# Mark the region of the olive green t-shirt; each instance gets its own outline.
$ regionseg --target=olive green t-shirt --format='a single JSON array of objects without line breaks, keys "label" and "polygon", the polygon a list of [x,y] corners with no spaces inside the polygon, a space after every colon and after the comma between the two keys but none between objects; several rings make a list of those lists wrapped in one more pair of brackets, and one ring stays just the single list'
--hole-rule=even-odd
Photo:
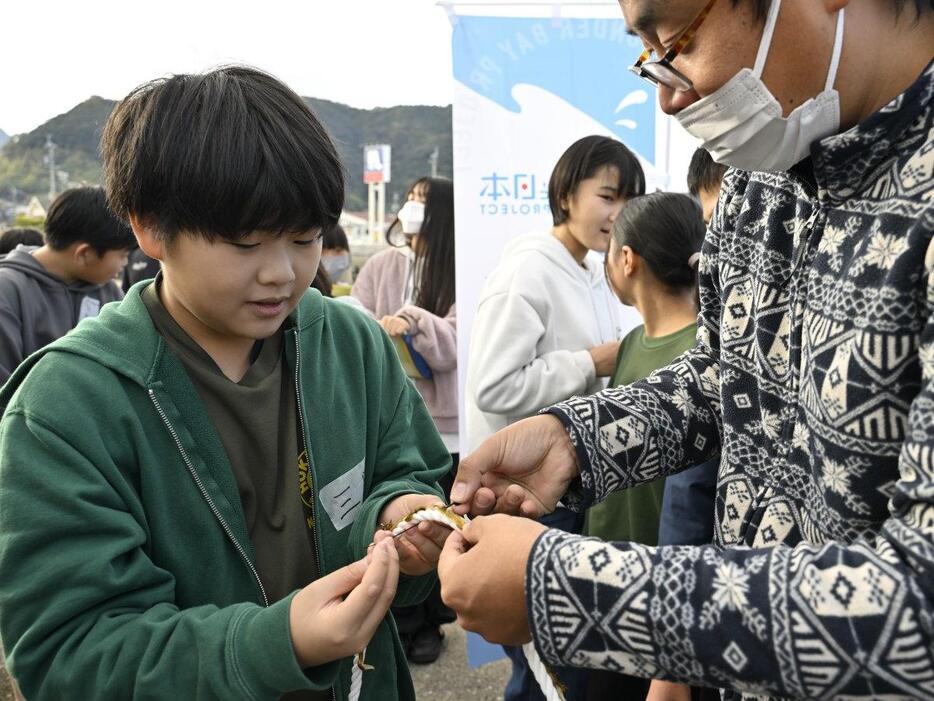
[{"label": "olive green t-shirt", "polygon": [[[665,479],[661,478],[651,482],[611,494],[607,499],[588,510],[585,531],[587,535],[595,536],[608,541],[630,541],[652,546],[657,545],[663,493]],[[615,369],[609,386],[626,385],[645,378],[655,370],[664,367],[695,344],[696,325],[692,324],[676,332],[664,336],[651,338],[645,336],[644,325],[634,329],[625,337],[620,346]]]},{"label": "olive green t-shirt", "polygon": [[157,290],[158,280],[143,291],[142,298],[157,330],[181,361],[202,401],[223,445],[233,471],[255,556],[255,564],[270,604],[317,578],[310,505],[303,502],[311,498],[305,481],[307,477],[307,462],[300,444],[295,386],[285,361],[282,330],[256,345],[252,364],[240,382],[234,382],[225,376],[213,360],[175,321],[162,304]]}]

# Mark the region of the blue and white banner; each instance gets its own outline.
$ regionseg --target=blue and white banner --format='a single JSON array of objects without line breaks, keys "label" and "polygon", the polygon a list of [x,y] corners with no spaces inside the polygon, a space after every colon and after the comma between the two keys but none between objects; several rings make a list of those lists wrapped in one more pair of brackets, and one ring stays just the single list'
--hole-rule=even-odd
[{"label": "blue and white banner", "polygon": [[[601,16],[577,18],[452,15],[454,87],[453,124],[456,224],[459,357],[462,397],[472,319],[483,280],[495,266],[507,241],[533,230],[547,231],[552,224],[548,200],[548,181],[556,161],[571,143],[586,135],[599,134],[618,138],[637,154],[646,173],[649,189],[686,190],[686,168],[694,149],[693,141],[657,108],[656,89],[627,70],[642,50],[642,43],[629,34],[617,7],[585,9]],[[632,311],[632,326],[640,322]]]}]

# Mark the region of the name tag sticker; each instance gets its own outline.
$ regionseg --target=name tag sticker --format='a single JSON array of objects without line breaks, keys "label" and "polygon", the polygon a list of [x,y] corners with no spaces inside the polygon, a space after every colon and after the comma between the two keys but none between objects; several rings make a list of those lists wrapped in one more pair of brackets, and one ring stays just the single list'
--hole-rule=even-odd
[{"label": "name tag sticker", "polygon": [[353,468],[320,489],[318,495],[321,503],[332,522],[335,530],[339,531],[353,523],[362,505],[364,494],[365,461],[361,461]]}]

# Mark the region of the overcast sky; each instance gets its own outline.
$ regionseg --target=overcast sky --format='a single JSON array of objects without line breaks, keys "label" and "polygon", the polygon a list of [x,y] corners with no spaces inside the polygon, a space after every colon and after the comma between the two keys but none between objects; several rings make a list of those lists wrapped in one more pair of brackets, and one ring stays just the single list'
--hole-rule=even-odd
[{"label": "overcast sky", "polygon": [[362,108],[408,104],[450,104],[453,93],[451,73],[451,27],[445,11],[432,0],[236,0],[152,0],[148,2],[103,0],[10,0],[0,10],[0,128],[12,135],[28,131],[93,95],[117,100],[141,82],[168,73],[200,71],[220,63],[241,62],[258,66],[280,77],[301,95],[329,99]]}]

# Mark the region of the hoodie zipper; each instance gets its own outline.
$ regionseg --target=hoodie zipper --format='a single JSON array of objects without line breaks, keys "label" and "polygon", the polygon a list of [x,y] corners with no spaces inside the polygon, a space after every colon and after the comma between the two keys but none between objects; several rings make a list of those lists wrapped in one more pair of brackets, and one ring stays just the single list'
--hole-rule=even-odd
[{"label": "hoodie zipper", "polygon": [[[321,564],[319,555],[320,551],[318,519],[316,505],[317,477],[314,473],[312,457],[308,447],[305,424],[300,379],[301,356],[298,331],[293,331],[295,342],[295,367],[294,374],[297,408],[303,448],[308,464],[309,481],[311,490],[310,499],[312,518],[314,523],[313,534],[313,553],[319,578],[322,576]],[[330,689],[332,701],[337,701],[337,695],[333,685]]]},{"label": "hoodie zipper", "polygon": [[253,575],[261,593],[264,607],[268,607],[269,603],[265,589],[260,579],[258,572],[243,548],[234,535],[231,528],[221,515],[194,467],[175,430],[158,400],[153,390],[149,388],[148,392],[151,400],[159,415],[173,439],[189,472],[218,522]]}]

